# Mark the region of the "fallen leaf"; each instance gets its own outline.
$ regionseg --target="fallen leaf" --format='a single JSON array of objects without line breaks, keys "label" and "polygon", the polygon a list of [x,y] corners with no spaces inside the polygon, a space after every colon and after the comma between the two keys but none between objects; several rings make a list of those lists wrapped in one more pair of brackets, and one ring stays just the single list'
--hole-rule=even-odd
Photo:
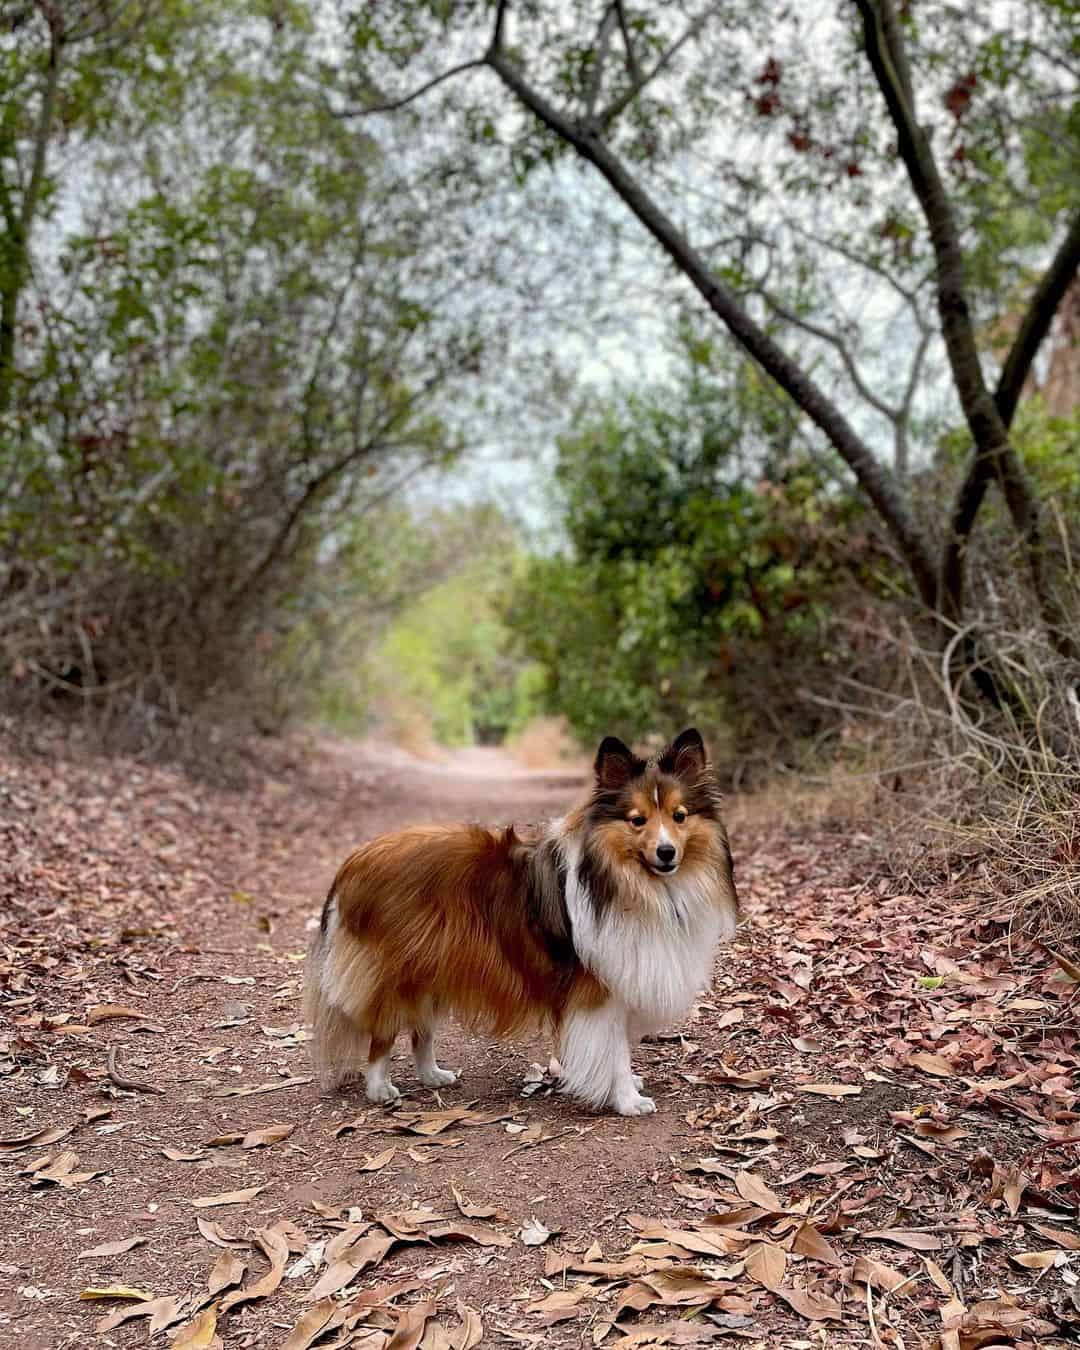
[{"label": "fallen leaf", "polygon": [[940,1267],[929,1257],[923,1255],[922,1260],[929,1277],[939,1291],[951,1298],[956,1295],[950,1282]]},{"label": "fallen leaf", "polygon": [[776,1296],[783,1299],[798,1314],[809,1320],[839,1320],[843,1317],[839,1303],[830,1297],[795,1288],[788,1289],[780,1288],[775,1291]]},{"label": "fallen leaf", "polygon": [[1014,1254],[1010,1254],[1009,1258],[1014,1264],[1027,1269],[1044,1270],[1052,1267],[1061,1255],[1060,1251],[1056,1249],[1046,1249],[1040,1251]]},{"label": "fallen leaf", "polygon": [[242,1137],[241,1144],[242,1149],[249,1149],[271,1145],[282,1141],[290,1136],[295,1128],[295,1124],[272,1124],[249,1132]]},{"label": "fallen leaf", "polygon": [[908,1063],[932,1075],[942,1077],[950,1077],[955,1076],[955,1071],[952,1065],[942,1056],[927,1052],[915,1052],[908,1057]]},{"label": "fallen leaf", "polygon": [[170,1350],[211,1350],[215,1343],[220,1344],[216,1337],[218,1305],[211,1305],[179,1329],[172,1343]]},{"label": "fallen leaf", "polygon": [[885,1264],[864,1256],[857,1256],[853,1268],[851,1278],[854,1283],[867,1284],[891,1293],[905,1282],[905,1277],[899,1272]]},{"label": "fallen leaf", "polygon": [[198,1208],[205,1208],[218,1207],[246,1203],[253,1199],[269,1186],[267,1182],[266,1184],[211,1196],[198,1198],[191,1201],[192,1205]]},{"label": "fallen leaf", "polygon": [[850,1096],[861,1095],[862,1087],[858,1085],[854,1085],[838,1083],[819,1083],[821,1084],[800,1085],[798,1091],[837,1099]]},{"label": "fallen leaf", "polygon": [[1069,1250],[1080,1251],[1080,1236],[1071,1232],[1036,1223],[1031,1226],[1039,1235]]},{"label": "fallen leaf", "polygon": [[235,1306],[269,1296],[280,1284],[289,1255],[289,1248],[285,1239],[272,1229],[262,1229],[256,1233],[254,1241],[270,1262],[270,1270],[260,1279],[242,1289],[234,1290],[222,1299],[220,1306],[222,1313]]},{"label": "fallen leaf", "polygon": [[581,1284],[573,1288],[557,1289],[542,1299],[527,1305],[525,1311],[530,1314],[541,1314],[541,1325],[549,1326],[580,1316],[584,1311],[579,1305],[593,1294],[594,1290],[588,1284]]},{"label": "fallen leaf", "polygon": [[86,1288],[80,1292],[79,1299],[85,1301],[112,1299],[134,1300],[142,1302],[153,1301],[154,1295],[128,1286],[114,1285],[114,1286]]},{"label": "fallen leaf", "polygon": [[246,1247],[251,1244],[246,1240],[230,1234],[214,1221],[198,1217],[196,1221],[200,1233],[210,1242],[220,1247]]},{"label": "fallen leaf", "polygon": [[137,1236],[106,1243],[98,1247],[78,1253],[77,1260],[114,1256],[131,1250],[149,1241],[146,1237]]},{"label": "fallen leaf", "polygon": [[162,1147],[161,1153],[168,1159],[172,1161],[185,1162],[192,1162],[202,1160],[206,1155],[202,1150],[191,1152],[185,1152],[166,1147]]},{"label": "fallen leaf", "polygon": [[496,1206],[475,1204],[467,1200],[453,1183],[451,1183],[451,1190],[460,1213],[466,1218],[497,1218],[504,1221],[508,1216]]},{"label": "fallen leaf", "polygon": [[735,1186],[740,1196],[751,1204],[772,1213],[786,1213],[786,1207],[755,1173],[747,1171],[739,1171],[735,1178]]},{"label": "fallen leaf", "polygon": [[331,1320],[339,1309],[339,1305],[331,1298],[325,1298],[306,1311],[299,1319],[282,1345],[280,1350],[308,1350],[312,1343],[328,1329]]},{"label": "fallen leaf", "polygon": [[208,1293],[212,1298],[224,1290],[240,1283],[247,1269],[246,1262],[230,1249],[222,1251],[208,1277]]},{"label": "fallen leaf", "polygon": [[0,1151],[15,1151],[27,1148],[43,1147],[56,1142],[73,1133],[74,1126],[60,1126],[54,1125],[41,1128],[26,1135],[6,1138],[0,1141]]},{"label": "fallen leaf", "polygon": [[865,1233],[863,1237],[899,1245],[912,1250],[925,1251],[939,1250],[942,1244],[939,1238],[932,1234],[896,1228]]},{"label": "fallen leaf", "polygon": [[164,1297],[119,1307],[95,1324],[95,1331],[102,1334],[112,1330],[127,1321],[138,1318],[151,1318],[150,1334],[154,1335],[179,1319],[187,1300],[174,1296]]},{"label": "fallen leaf", "polygon": [[479,1313],[459,1299],[456,1304],[456,1311],[461,1321],[460,1326],[452,1330],[449,1337],[452,1350],[472,1350],[481,1343],[484,1332],[483,1324]]},{"label": "fallen leaf", "polygon": [[547,1228],[533,1216],[524,1226],[519,1233],[520,1238],[525,1246],[541,1246],[553,1236],[553,1232]]},{"label": "fallen leaf", "polygon": [[87,1015],[87,1021],[90,1026],[106,1020],[131,1018],[136,1019],[143,1019],[146,1011],[129,1006],[113,1004],[105,1004],[89,1008]]},{"label": "fallen leaf", "polygon": [[393,1159],[397,1150],[393,1146],[378,1154],[367,1158],[360,1165],[358,1170],[364,1172],[373,1172],[378,1171],[387,1166]]},{"label": "fallen leaf", "polygon": [[842,1268],[844,1263],[840,1256],[815,1226],[809,1223],[803,1223],[796,1232],[792,1244],[792,1251],[836,1268]]},{"label": "fallen leaf", "polygon": [[746,1274],[766,1288],[776,1292],[783,1281],[787,1267],[787,1259],[784,1250],[768,1242],[756,1242],[747,1248],[744,1257]]},{"label": "fallen leaf", "polygon": [[776,1069],[772,1068],[744,1071],[738,1071],[721,1064],[715,1069],[711,1069],[705,1078],[708,1083],[725,1087],[752,1090],[769,1083],[776,1075]]},{"label": "fallen leaf", "polygon": [[434,1299],[417,1304],[401,1313],[395,1330],[384,1350],[416,1350],[424,1333],[427,1323],[435,1314],[436,1307]]}]

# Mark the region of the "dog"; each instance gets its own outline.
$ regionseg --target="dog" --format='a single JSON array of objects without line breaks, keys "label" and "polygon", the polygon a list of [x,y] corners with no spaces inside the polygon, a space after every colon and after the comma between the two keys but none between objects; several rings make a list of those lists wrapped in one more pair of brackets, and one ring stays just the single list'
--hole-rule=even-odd
[{"label": "dog", "polygon": [[631,1067],[631,1047],[642,1035],[677,1023],[710,980],[717,944],[734,933],[739,912],[730,847],[720,812],[720,793],[701,735],[691,727],[651,760],[641,759],[618,738],[604,738],[596,755],[591,793],[576,809],[542,827],[414,826],[357,847],[341,866],[329,892],[309,956],[305,982],[306,1018],[313,1028],[312,1052],[321,1085],[327,1089],[364,1074],[367,1099],[389,1105],[401,1097],[388,1075],[389,1054],[400,1032],[410,1031],[416,1071],[423,1086],[442,1089],[457,1080],[435,1060],[435,1030],[450,1015],[468,1028],[503,1038],[548,1026],[555,1032],[562,1090],[584,1103],[631,1117],[656,1110]]}]

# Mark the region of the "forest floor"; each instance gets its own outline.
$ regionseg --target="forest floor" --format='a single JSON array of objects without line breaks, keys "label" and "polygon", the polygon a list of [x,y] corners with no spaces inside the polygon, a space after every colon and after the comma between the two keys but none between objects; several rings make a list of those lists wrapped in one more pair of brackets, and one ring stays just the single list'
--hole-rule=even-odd
[{"label": "forest floor", "polygon": [[540,818],[561,811],[581,786],[566,775],[526,772],[497,750],[426,763],[396,751],[317,740],[251,752],[243,786],[162,766],[77,753],[57,733],[39,730],[30,745],[0,744],[0,1347],[53,1350],[72,1345],[257,1348],[387,1347],[729,1345],[772,1347],[1066,1345],[1080,1336],[1078,972],[1066,956],[1010,937],[1000,903],[979,892],[975,868],[944,880],[875,874],[851,829],[766,817],[753,801],[733,803],[731,833],[745,922],[687,1023],[641,1047],[637,1062],[659,1111],[639,1120],[593,1113],[557,1095],[541,1074],[550,1046],[481,1043],[448,1029],[439,1056],[463,1078],[439,1095],[418,1086],[401,1044],[396,1080],[407,1095],[395,1112],[369,1106],[357,1090],[322,1097],[311,1080],[299,1010],[303,955],[335,867],[357,841],[415,820]]}]

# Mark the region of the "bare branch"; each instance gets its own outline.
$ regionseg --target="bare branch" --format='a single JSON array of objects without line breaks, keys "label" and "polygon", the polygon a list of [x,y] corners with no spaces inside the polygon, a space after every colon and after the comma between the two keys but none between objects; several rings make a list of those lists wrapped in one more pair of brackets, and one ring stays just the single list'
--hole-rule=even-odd
[{"label": "bare branch", "polygon": [[625,51],[627,68],[633,83],[639,83],[641,79],[641,71],[628,23],[623,0],[615,0],[615,8]]},{"label": "bare branch", "polygon": [[1032,296],[1000,375],[995,392],[995,401],[1005,426],[1010,425],[1024,384],[1036,354],[1080,265],[1080,212],[1074,218],[1055,255]]},{"label": "bare branch", "polygon": [[712,4],[691,22],[681,36],[666,49],[649,70],[631,81],[630,87],[604,110],[598,119],[599,125],[604,128],[608,127],[671,62],[686,43],[695,38],[718,8]]},{"label": "bare branch", "polygon": [[[1054,645],[1063,656],[1076,657],[1080,653],[1044,575],[1041,515],[1037,498],[1014,451],[994,399],[983,378],[967,290],[964,259],[956,218],[926,133],[917,120],[911,96],[912,83],[907,56],[892,0],[855,0],[863,20],[865,50],[897,134],[898,149],[926,221],[937,264],[936,289],[942,332],[958,396],[972,437],[976,459],[986,459],[985,474],[998,476],[1015,530],[1024,543],[1033,590]],[[983,496],[979,489],[957,504],[951,541],[942,563],[941,600],[947,618],[958,620],[963,603],[963,554]]]},{"label": "bare branch", "polygon": [[546,100],[500,52],[489,52],[488,63],[503,82],[534,115],[597,169],[632,213],[656,240],[738,342],[787,393],[804,413],[822,430],[853,472],[899,545],[925,604],[934,604],[937,580],[932,550],[895,477],[876,457],[835,405],[802,368],[755,322],[731,290],[713,273],[704,258],[595,133],[576,124]]},{"label": "bare branch", "polygon": [[875,393],[865,382],[851,353],[843,339],[837,334],[813,323],[789,309],[773,296],[758,287],[757,292],[773,313],[786,322],[833,347],[839,355],[856,390],[863,399],[889,420],[895,422],[900,415],[901,409],[892,406]]},{"label": "bare branch", "polygon": [[508,0],[498,0],[495,23],[491,46],[491,50],[495,52],[501,51],[505,34],[505,21],[509,6]]},{"label": "bare branch", "polygon": [[439,74],[421,86],[401,98],[358,108],[331,110],[333,116],[344,119],[400,110],[420,98],[434,88],[459,74],[482,67],[486,64],[486,58],[477,58],[459,64]]},{"label": "bare branch", "polygon": [[585,98],[585,115],[588,120],[592,120],[603,84],[603,72],[611,37],[616,21],[614,6],[609,4],[605,10],[598,28],[589,80]]}]

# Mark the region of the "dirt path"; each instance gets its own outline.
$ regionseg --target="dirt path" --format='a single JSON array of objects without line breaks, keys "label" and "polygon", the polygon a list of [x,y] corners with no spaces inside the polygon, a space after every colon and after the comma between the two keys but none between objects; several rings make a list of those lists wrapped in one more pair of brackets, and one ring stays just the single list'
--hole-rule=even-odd
[{"label": "dirt path", "polygon": [[[128,1286],[158,1299],[158,1347],[182,1325],[178,1346],[275,1347],[691,1344],[976,1346],[985,1342],[1060,1345],[1077,1332],[1077,991],[1048,952],[1008,943],[991,907],[962,905],[970,892],[912,894],[869,878],[840,835],[734,824],[733,841],[747,920],[686,1026],[642,1049],[639,1067],[660,1110],[634,1122],[590,1113],[527,1080],[549,1046],[484,1044],[449,1032],[440,1057],[464,1078],[440,1097],[417,1086],[401,1045],[402,1109],[388,1115],[353,1093],[321,1098],[311,1083],[298,1013],[302,955],[333,869],[355,841],[414,820],[537,819],[561,810],[576,792],[572,778],[521,771],[501,752],[474,752],[434,765],[392,751],[322,743],[256,762],[245,791],[226,791],[166,769],[74,757],[50,742],[29,758],[0,753],[0,1049],[0,1347],[144,1344],[146,1318],[99,1331],[103,1318],[135,1301],[79,1301],[84,1288]],[[534,1219],[554,1235],[535,1248],[524,1241]],[[287,1257],[286,1277],[250,1288]],[[252,1295],[228,1308],[234,1278]]]}]

